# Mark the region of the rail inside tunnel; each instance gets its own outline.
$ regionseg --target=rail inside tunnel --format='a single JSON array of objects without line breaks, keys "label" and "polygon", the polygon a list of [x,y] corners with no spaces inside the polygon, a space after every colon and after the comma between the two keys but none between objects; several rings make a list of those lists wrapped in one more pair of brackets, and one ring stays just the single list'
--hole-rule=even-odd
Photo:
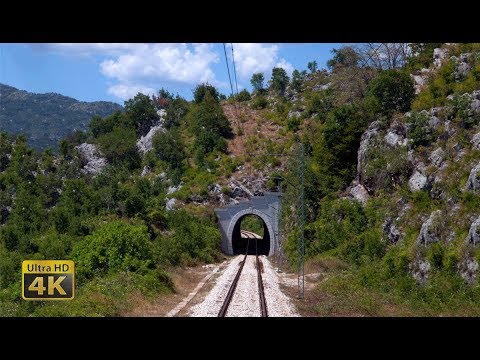
[{"label": "rail inside tunnel", "polygon": [[[234,227],[232,238],[233,254],[243,254],[247,253],[250,255],[255,255],[257,250],[258,255],[268,255],[270,250],[270,236],[267,225],[265,223],[258,215],[248,214],[239,218]],[[253,239],[258,236],[257,240]],[[249,236],[251,240],[247,240]],[[242,235],[242,230],[245,231]],[[248,253],[247,250],[247,243],[248,245]]]}]

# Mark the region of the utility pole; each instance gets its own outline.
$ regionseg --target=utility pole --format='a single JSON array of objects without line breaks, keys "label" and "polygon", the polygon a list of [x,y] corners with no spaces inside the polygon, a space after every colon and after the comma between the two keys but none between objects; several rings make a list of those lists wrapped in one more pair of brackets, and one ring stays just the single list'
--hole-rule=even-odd
[{"label": "utility pole", "polygon": [[297,245],[298,249],[298,298],[303,300],[304,296],[304,259],[305,255],[304,232],[305,221],[304,206],[304,175],[305,164],[304,147],[303,143],[299,143],[298,170],[298,185],[297,208],[297,227],[299,232]]}]

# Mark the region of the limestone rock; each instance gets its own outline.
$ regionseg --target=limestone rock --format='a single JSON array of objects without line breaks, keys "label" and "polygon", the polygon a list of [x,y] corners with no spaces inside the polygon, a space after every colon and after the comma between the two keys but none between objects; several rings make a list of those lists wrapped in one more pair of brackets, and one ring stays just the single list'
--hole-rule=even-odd
[{"label": "limestone rock", "polygon": [[136,146],[138,150],[142,155],[149,151],[153,149],[153,145],[152,141],[153,137],[157,132],[161,132],[165,131],[163,124],[166,112],[163,108],[157,112],[160,118],[158,123],[154,126],[150,128],[149,132],[144,136],[140,137],[137,142]]},{"label": "limestone rock", "polygon": [[447,49],[437,48],[435,48],[434,51],[433,55],[434,61],[434,65],[436,68],[440,67],[442,63],[446,58],[448,51]]},{"label": "limestone rock", "polygon": [[415,279],[421,284],[425,284],[428,279],[428,275],[431,268],[431,267],[430,263],[426,260],[424,259],[418,258],[410,264],[409,268],[410,272]]},{"label": "limestone rock", "polygon": [[365,206],[369,198],[369,195],[367,189],[361,184],[357,184],[351,188],[349,193],[349,197],[354,199],[360,202]]},{"label": "limestone rock", "polygon": [[427,245],[434,242],[438,242],[440,239],[440,224],[442,220],[440,215],[442,214],[440,210],[437,210],[432,212],[429,218],[423,223],[419,234],[417,238],[417,243],[423,245]]},{"label": "limestone rock", "polygon": [[461,277],[471,284],[474,283],[476,279],[479,266],[478,262],[475,259],[471,258],[466,258],[458,264],[458,267]]},{"label": "limestone rock", "polygon": [[181,189],[183,185],[183,183],[181,183],[177,186],[170,186],[167,191],[167,195],[173,194],[175,192]]},{"label": "limestone rock", "polygon": [[107,159],[103,158],[95,145],[87,143],[83,143],[75,147],[79,152],[83,156],[88,163],[83,167],[82,172],[89,174],[95,175],[100,173],[107,164]]},{"label": "limestone rock", "polygon": [[151,173],[150,168],[148,166],[144,166],[140,175],[141,177],[145,177],[147,175]]},{"label": "limestone rock", "polygon": [[458,58],[454,56],[450,57],[456,62],[456,66],[455,70],[454,75],[456,81],[459,81],[463,79],[467,76],[469,71],[470,71],[471,67],[468,61],[471,54],[467,53],[463,53],[465,54],[461,54]]},{"label": "limestone rock", "polygon": [[438,167],[440,167],[444,161],[445,153],[441,147],[440,147],[431,153],[431,154],[429,158],[432,164]]},{"label": "limestone rock", "polygon": [[473,146],[474,149],[479,150],[480,150],[480,132],[476,134],[475,134],[472,139],[471,142]]},{"label": "limestone rock", "polygon": [[417,170],[415,170],[415,171],[409,180],[409,187],[412,192],[423,190],[427,189],[428,183],[428,178]]},{"label": "limestone rock", "polygon": [[394,223],[392,218],[387,218],[383,225],[383,230],[386,235],[389,242],[395,244],[393,243],[397,243],[400,239],[402,234],[401,233],[396,227]]},{"label": "limestone rock", "polygon": [[366,131],[362,135],[360,145],[358,150],[357,163],[357,177],[360,183],[361,183],[363,179],[363,175],[364,167],[366,159],[367,152],[371,141],[378,133],[381,124],[377,121],[373,121],[370,125]]},{"label": "limestone rock", "polygon": [[480,244],[480,235],[478,231],[479,229],[480,231],[480,217],[479,217],[472,223],[467,236],[466,241],[467,244],[473,244],[475,247],[479,242]]},{"label": "limestone rock", "polygon": [[480,188],[480,174],[479,176],[480,170],[480,164],[477,164],[477,165],[473,167],[471,171],[468,179],[466,185],[466,189],[469,190],[475,191]]},{"label": "limestone rock", "polygon": [[173,210],[175,206],[177,200],[174,198],[169,199],[166,203],[166,210],[169,211]]}]

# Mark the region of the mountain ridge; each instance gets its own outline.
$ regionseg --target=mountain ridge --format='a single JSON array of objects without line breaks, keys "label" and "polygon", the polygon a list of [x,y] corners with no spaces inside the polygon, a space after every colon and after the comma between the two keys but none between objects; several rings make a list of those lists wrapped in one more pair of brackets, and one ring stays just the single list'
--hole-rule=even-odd
[{"label": "mountain ridge", "polygon": [[19,89],[12,86],[0,83],[0,131],[16,134],[24,133],[27,139],[28,144],[38,150],[42,150],[48,147],[56,148],[60,139],[65,137],[78,130],[85,131],[89,122],[94,115],[107,116],[116,111],[120,111],[124,108],[116,103],[105,101],[84,102],[55,92],[43,93],[35,93]]}]

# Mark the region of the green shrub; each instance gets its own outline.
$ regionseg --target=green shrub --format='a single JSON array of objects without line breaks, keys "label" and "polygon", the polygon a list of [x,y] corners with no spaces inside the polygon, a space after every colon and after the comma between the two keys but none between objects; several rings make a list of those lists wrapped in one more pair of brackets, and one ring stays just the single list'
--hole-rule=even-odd
[{"label": "green shrub", "polygon": [[77,266],[77,273],[80,278],[90,278],[97,274],[101,274],[111,271],[136,271],[141,269],[152,268],[152,250],[148,232],[146,227],[142,225],[131,225],[121,221],[115,221],[106,224],[97,230],[91,235],[87,236],[80,242],[75,245],[72,254]]},{"label": "green shrub", "polygon": [[341,256],[348,261],[358,264],[364,264],[379,259],[384,255],[386,246],[385,242],[382,239],[382,235],[378,228],[374,228],[368,230],[353,238],[352,240],[345,242],[340,251]]},{"label": "green shrub", "polygon": [[293,117],[288,118],[287,123],[287,130],[292,132],[296,132],[299,128],[300,124],[300,119],[297,117],[293,116]]},{"label": "green shrub", "polygon": [[107,158],[108,161],[114,163],[125,162],[129,164],[131,169],[139,166],[140,160],[137,150],[136,145],[137,140],[135,130],[118,126],[113,129],[112,132],[99,136],[97,142],[103,155]]},{"label": "green shrub", "polygon": [[204,83],[197,85],[194,91],[193,96],[194,94],[194,100],[196,104],[200,104],[205,99],[207,92],[213,100],[218,103],[219,101],[219,93],[217,89],[214,86],[207,83]]},{"label": "green shrub", "polygon": [[155,242],[155,249],[156,257],[160,263],[168,265],[193,265],[200,262],[212,262],[219,258],[219,247],[221,239],[220,233],[217,227],[209,224],[205,221],[197,217],[190,215],[183,209],[178,211],[173,211],[169,213],[169,223],[170,227],[173,231],[172,235],[158,237]]},{"label": "green shrub", "polygon": [[439,243],[434,243],[429,247],[427,255],[427,259],[428,261],[434,269],[438,270],[442,270],[444,267],[445,248]]},{"label": "green shrub", "polygon": [[435,135],[433,131],[428,124],[429,119],[428,115],[422,112],[412,112],[410,119],[410,122],[407,135],[410,140],[410,147],[415,148],[419,146],[427,146],[431,144],[435,139]]},{"label": "green shrub", "polygon": [[264,109],[268,106],[268,101],[266,97],[261,95],[255,97],[251,104],[251,107],[254,109],[259,109],[257,110]]},{"label": "green shrub", "polygon": [[395,111],[405,112],[409,110],[415,95],[414,85],[410,75],[405,72],[397,70],[387,70],[381,72],[378,76],[371,81],[368,86],[368,94],[376,98],[381,106],[383,113],[389,114]]},{"label": "green shrub", "polygon": [[165,161],[169,165],[171,169],[181,168],[186,157],[185,150],[185,145],[182,140],[178,131],[173,129],[163,132],[158,132],[153,136],[152,141],[153,146],[155,153],[160,160]]},{"label": "green shrub", "polygon": [[238,102],[243,102],[251,100],[251,96],[247,89],[245,89],[240,92],[239,92],[237,96],[235,97]]}]

